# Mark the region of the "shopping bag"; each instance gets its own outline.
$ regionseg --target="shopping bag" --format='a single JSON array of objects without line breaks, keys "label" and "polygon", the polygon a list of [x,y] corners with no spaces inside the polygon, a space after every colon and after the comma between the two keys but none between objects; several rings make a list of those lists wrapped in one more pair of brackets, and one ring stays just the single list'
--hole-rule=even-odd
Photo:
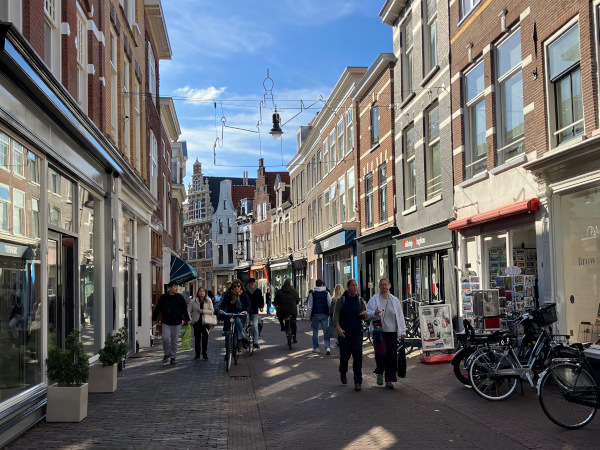
[{"label": "shopping bag", "polygon": [[337,339],[338,337],[338,333],[337,328],[332,325],[334,324],[330,324],[324,334],[324,338],[327,339]]},{"label": "shopping bag", "polygon": [[398,351],[397,372],[398,376],[401,378],[405,378],[406,376],[407,365],[405,348],[403,340]]},{"label": "shopping bag", "polygon": [[182,328],[180,332],[181,340],[181,349],[182,351],[186,351],[191,350],[191,336],[192,332],[191,325],[188,324]]}]

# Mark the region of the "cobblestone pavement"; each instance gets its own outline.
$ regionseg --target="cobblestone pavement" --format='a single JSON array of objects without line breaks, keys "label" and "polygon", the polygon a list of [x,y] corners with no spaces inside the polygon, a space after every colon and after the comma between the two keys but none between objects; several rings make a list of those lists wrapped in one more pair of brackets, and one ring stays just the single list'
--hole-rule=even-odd
[{"label": "cobblestone pavement", "polygon": [[313,355],[309,322],[299,322],[298,343],[289,352],[285,339],[273,317],[263,316],[265,323],[259,349],[251,357],[244,355],[228,374],[223,359],[223,340],[219,327],[210,334],[209,361],[194,360],[194,351],[180,353],[175,366],[161,364],[162,352],[160,347],[142,350],[151,356],[129,359],[125,370],[119,374],[118,390],[112,394],[89,394],[88,418],[77,424],[39,424],[12,444],[11,449],[57,448],[78,449],[120,448],[187,448],[270,449],[297,448],[301,449],[424,448],[468,448],[503,449],[534,448],[572,449],[594,447],[600,433],[600,418],[578,431],[566,431],[552,424],[542,412],[533,389],[524,386],[524,396],[518,390],[504,402],[488,402],[455,380],[449,365],[430,366],[422,364],[415,358],[410,358],[407,377],[390,390],[377,386],[373,375],[374,359],[370,344],[364,344],[363,392],[354,392],[351,371],[348,385],[341,385],[338,371],[339,351],[334,347],[330,356],[325,355],[323,345],[320,353]]}]

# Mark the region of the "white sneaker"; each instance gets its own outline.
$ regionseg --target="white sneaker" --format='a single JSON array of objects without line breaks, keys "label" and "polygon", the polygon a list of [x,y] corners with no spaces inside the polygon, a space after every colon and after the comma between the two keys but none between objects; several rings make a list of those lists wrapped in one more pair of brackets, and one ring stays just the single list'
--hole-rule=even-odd
[{"label": "white sneaker", "polygon": [[330,355],[331,353],[330,348],[326,348],[326,355]]},{"label": "white sneaker", "polygon": [[321,351],[317,348],[314,348],[312,351],[312,353],[318,353]]}]

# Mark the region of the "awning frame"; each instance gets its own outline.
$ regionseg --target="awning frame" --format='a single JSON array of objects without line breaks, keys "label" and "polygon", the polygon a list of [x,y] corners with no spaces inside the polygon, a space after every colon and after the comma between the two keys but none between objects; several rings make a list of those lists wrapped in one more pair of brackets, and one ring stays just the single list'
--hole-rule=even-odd
[{"label": "awning frame", "polygon": [[459,230],[465,228],[479,225],[488,222],[519,214],[526,213],[539,210],[540,199],[536,197],[531,199],[479,214],[463,219],[456,220],[448,224],[448,228],[451,230]]}]

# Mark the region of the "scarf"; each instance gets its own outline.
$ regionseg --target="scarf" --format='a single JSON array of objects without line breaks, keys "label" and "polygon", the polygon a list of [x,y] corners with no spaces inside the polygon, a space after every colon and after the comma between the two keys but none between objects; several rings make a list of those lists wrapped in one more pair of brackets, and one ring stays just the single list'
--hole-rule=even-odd
[{"label": "scarf", "polygon": [[255,284],[255,287],[253,288],[247,287],[247,290],[251,296],[258,288]]}]

